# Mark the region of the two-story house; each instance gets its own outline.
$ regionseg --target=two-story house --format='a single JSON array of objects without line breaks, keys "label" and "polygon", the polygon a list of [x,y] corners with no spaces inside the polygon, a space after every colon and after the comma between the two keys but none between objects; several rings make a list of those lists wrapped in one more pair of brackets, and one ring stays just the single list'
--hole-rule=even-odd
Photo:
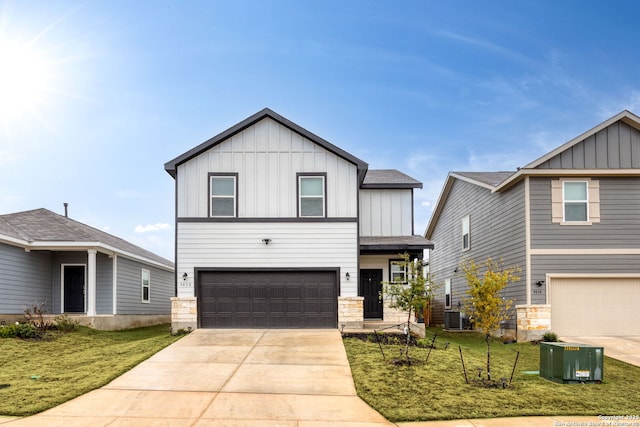
[{"label": "two-story house", "polygon": [[398,254],[406,251],[421,259],[423,250],[433,246],[422,236],[413,234],[413,190],[423,184],[395,170],[368,170],[368,164],[269,109],[265,109],[165,164],[165,170],[175,179],[176,223],[176,297],[172,299],[172,329],[241,327],[301,328],[361,327],[366,319],[392,319],[393,315],[379,299],[380,282],[404,273],[397,268]]},{"label": "two-story house", "polygon": [[587,335],[640,335],[640,188],[640,118],[628,111],[624,111],[527,165],[512,172],[450,172],[424,236],[435,242],[436,248],[429,254],[432,278],[444,284],[434,312],[435,322],[444,323],[446,311],[458,312],[467,286],[460,269],[461,262],[471,259],[481,263],[488,257],[502,261],[505,266],[521,266],[520,280],[506,287],[504,296],[516,304],[512,321],[504,325],[521,340],[538,339],[545,331],[553,331],[563,337]]}]

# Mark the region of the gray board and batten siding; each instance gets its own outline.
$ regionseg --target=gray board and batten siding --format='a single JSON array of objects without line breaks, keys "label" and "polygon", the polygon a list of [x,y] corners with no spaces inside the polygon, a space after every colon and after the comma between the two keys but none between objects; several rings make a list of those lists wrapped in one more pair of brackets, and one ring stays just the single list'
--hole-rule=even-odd
[{"label": "gray board and batten siding", "polygon": [[2,292],[2,304],[0,304],[0,314],[10,314],[23,313],[26,301],[40,302],[45,301],[49,302],[45,309],[51,312],[52,290],[51,284],[52,270],[52,254],[48,252],[27,252],[22,248],[0,243],[0,288]]},{"label": "gray board and batten siding", "polygon": [[[465,296],[466,282],[461,267],[462,262],[472,259],[477,263],[481,263],[490,257],[496,261],[502,262],[505,267],[517,265],[521,267],[520,280],[509,285],[503,295],[515,304],[526,304],[526,292],[524,284],[525,252],[525,218],[524,183],[520,182],[506,193],[492,193],[489,189],[458,179],[454,179],[442,211],[430,239],[435,242],[437,248],[430,253],[431,274],[436,283],[442,283],[447,279],[451,279],[452,291],[452,309],[457,310],[457,303]],[[444,323],[443,315],[444,309],[444,287],[440,287],[434,303],[434,323]],[[470,250],[462,251],[462,217],[470,216]]]},{"label": "gray board and batten siding", "polygon": [[558,154],[534,167],[540,169],[619,169],[640,168],[640,131],[621,121],[618,121],[578,142]]}]

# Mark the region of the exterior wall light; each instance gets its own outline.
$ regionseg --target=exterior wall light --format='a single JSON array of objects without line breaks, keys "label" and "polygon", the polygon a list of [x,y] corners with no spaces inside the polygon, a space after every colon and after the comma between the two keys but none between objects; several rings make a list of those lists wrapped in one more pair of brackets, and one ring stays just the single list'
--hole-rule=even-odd
[{"label": "exterior wall light", "polygon": [[265,245],[270,245],[268,244],[272,241],[271,240],[270,238],[263,238],[262,241]]},{"label": "exterior wall light", "polygon": [[350,274],[348,271],[345,275],[347,281],[350,280]]},{"label": "exterior wall light", "polygon": [[187,281],[186,280],[188,276],[188,275],[186,272],[182,275],[183,281]]}]

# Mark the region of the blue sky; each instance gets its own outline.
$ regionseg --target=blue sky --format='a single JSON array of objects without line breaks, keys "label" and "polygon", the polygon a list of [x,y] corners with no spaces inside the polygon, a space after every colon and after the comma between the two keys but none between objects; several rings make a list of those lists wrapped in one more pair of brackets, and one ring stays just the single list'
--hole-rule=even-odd
[{"label": "blue sky", "polygon": [[524,165],[624,109],[640,114],[640,59],[637,54],[639,3],[635,1],[448,1],[122,1],[0,0],[0,214],[44,207],[62,214],[65,201],[73,218],[126,239],[173,260],[174,212],[174,183],[162,165],[266,106],[369,163],[370,168],[396,168],[423,182],[425,189],[415,192],[415,232],[423,233],[448,171],[512,170]]}]

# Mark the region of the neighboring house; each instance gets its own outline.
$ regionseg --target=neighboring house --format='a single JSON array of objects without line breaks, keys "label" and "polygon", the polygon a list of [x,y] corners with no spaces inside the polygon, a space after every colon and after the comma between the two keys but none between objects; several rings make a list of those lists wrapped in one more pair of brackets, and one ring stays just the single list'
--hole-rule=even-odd
[{"label": "neighboring house", "polygon": [[100,329],[119,329],[168,322],[170,311],[170,299],[173,294],[174,272],[173,263],[126,241],[46,209],[38,209],[0,216],[0,321],[13,321],[23,318],[25,308],[44,303],[43,308],[51,315],[66,313],[82,324]]},{"label": "neighboring house", "polygon": [[[504,325],[521,340],[538,339],[547,330],[563,336],[598,335],[640,335],[640,188],[640,117],[624,111],[514,172],[453,172],[449,174],[425,234],[437,247],[430,254],[431,277],[445,285],[437,301],[436,322],[445,323],[445,311],[460,311],[466,283],[460,269],[461,261],[472,259],[482,263],[487,257],[503,261],[505,266],[519,265],[521,280],[508,286],[503,296],[512,300],[516,306],[512,321]],[[454,319],[458,315],[449,313],[446,318]]]},{"label": "neighboring house", "polygon": [[407,251],[413,257],[422,258],[423,250],[433,245],[413,232],[413,190],[423,184],[395,170],[369,170],[366,163],[268,109],[265,109],[165,164],[165,170],[176,180],[176,250],[177,294],[172,303],[172,328],[249,327],[311,328],[361,327],[366,319],[392,321],[396,315],[380,301],[381,282],[403,274],[397,267],[398,254]]}]

